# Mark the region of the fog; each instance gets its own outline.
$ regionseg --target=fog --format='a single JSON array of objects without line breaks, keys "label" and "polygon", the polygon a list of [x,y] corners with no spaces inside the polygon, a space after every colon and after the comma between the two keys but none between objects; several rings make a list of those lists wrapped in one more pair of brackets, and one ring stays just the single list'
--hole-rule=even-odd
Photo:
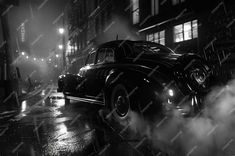
[{"label": "fog", "polygon": [[234,150],[233,139],[235,135],[234,129],[235,123],[235,117],[234,113],[235,107],[235,80],[228,82],[228,85],[214,87],[210,93],[208,94],[204,103],[206,106],[204,110],[194,117],[184,118],[174,111],[171,115],[166,117],[161,120],[157,119],[153,122],[142,118],[137,112],[133,112],[129,113],[131,120],[129,124],[133,132],[138,133],[143,137],[147,137],[149,141],[156,151],[159,149],[166,152],[176,156],[189,155],[211,156],[231,155]]},{"label": "fog", "polygon": [[134,29],[136,28],[131,27],[129,23],[123,18],[118,16],[114,16],[107,26],[105,28],[102,35],[97,40],[97,44],[101,44],[106,42],[118,39],[121,40],[140,40],[141,38],[138,33],[134,33],[138,31]]},{"label": "fog", "polygon": [[19,68],[21,76],[21,79],[26,81],[29,76],[32,79],[30,80],[42,81],[42,80],[45,81],[49,79],[51,75],[48,73],[50,73],[49,69],[50,70],[46,61],[36,60],[36,61],[31,58],[28,59],[22,56],[19,56],[17,60],[17,61],[14,62],[14,66],[15,65]]}]

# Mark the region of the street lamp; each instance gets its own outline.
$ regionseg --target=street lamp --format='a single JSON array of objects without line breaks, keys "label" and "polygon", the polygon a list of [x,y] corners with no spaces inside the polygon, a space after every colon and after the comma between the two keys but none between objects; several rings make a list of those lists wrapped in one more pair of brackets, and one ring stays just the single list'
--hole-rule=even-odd
[{"label": "street lamp", "polygon": [[60,55],[56,54],[56,58],[60,57],[58,56]]},{"label": "street lamp", "polygon": [[36,58],[32,59],[35,61],[36,61]]},{"label": "street lamp", "polygon": [[29,56],[26,56],[26,59],[29,59]]},{"label": "street lamp", "polygon": [[42,63],[44,60],[45,59],[41,59]]},{"label": "street lamp", "polygon": [[58,45],[59,49],[62,50],[63,49],[63,45]]},{"label": "street lamp", "polygon": [[21,52],[21,53],[24,57],[25,53],[25,52]]},{"label": "street lamp", "polygon": [[65,20],[63,16],[63,26],[58,29],[59,32],[62,37],[62,45],[59,45],[59,49],[62,50],[62,58],[63,62],[62,65],[66,71],[66,63],[65,59],[66,61],[65,54],[66,50],[65,37],[66,30],[65,29]]},{"label": "street lamp", "polygon": [[64,28],[59,28],[58,30],[60,34],[64,34],[65,30]]}]

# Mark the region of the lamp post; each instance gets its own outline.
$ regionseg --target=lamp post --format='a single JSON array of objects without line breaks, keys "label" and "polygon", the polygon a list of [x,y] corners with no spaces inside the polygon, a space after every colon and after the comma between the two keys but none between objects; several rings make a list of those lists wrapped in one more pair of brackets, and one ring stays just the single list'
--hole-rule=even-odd
[{"label": "lamp post", "polygon": [[[62,28],[62,27],[58,29],[60,35],[62,35],[62,45],[60,45],[58,46],[61,51],[62,49],[62,59],[63,63],[62,64],[62,68],[63,66],[65,71],[66,69],[66,63],[65,52],[66,50],[65,45],[66,47],[65,42],[65,28]],[[64,18],[63,20],[63,27],[64,25]]]}]

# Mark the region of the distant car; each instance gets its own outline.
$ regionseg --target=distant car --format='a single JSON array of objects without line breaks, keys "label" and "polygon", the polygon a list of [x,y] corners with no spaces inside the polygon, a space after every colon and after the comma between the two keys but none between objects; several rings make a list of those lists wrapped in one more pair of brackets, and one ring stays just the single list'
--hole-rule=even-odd
[{"label": "distant car", "polygon": [[192,115],[198,112],[202,108],[201,101],[203,100],[203,96],[208,92],[210,77],[210,69],[206,62],[200,57],[194,54],[176,54],[170,49],[162,45],[155,43],[143,41],[129,41],[119,40],[105,43],[101,45],[95,50],[90,52],[86,60],[85,66],[80,69],[77,74],[68,74],[60,76],[58,82],[58,91],[63,92],[67,103],[72,99],[103,105],[109,109],[114,117],[119,120],[124,120],[128,118],[128,114],[132,111],[138,112],[144,114],[158,113],[162,115],[170,113],[174,110],[178,110],[183,115]]}]

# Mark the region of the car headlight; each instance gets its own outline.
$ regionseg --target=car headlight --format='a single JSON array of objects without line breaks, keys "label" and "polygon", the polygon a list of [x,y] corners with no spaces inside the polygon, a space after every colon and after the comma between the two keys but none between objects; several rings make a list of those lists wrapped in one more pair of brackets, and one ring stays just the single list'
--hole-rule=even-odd
[{"label": "car headlight", "polygon": [[200,69],[197,69],[193,70],[191,74],[191,78],[195,80],[199,85],[201,85],[206,81],[207,75],[206,77],[206,72]]}]

